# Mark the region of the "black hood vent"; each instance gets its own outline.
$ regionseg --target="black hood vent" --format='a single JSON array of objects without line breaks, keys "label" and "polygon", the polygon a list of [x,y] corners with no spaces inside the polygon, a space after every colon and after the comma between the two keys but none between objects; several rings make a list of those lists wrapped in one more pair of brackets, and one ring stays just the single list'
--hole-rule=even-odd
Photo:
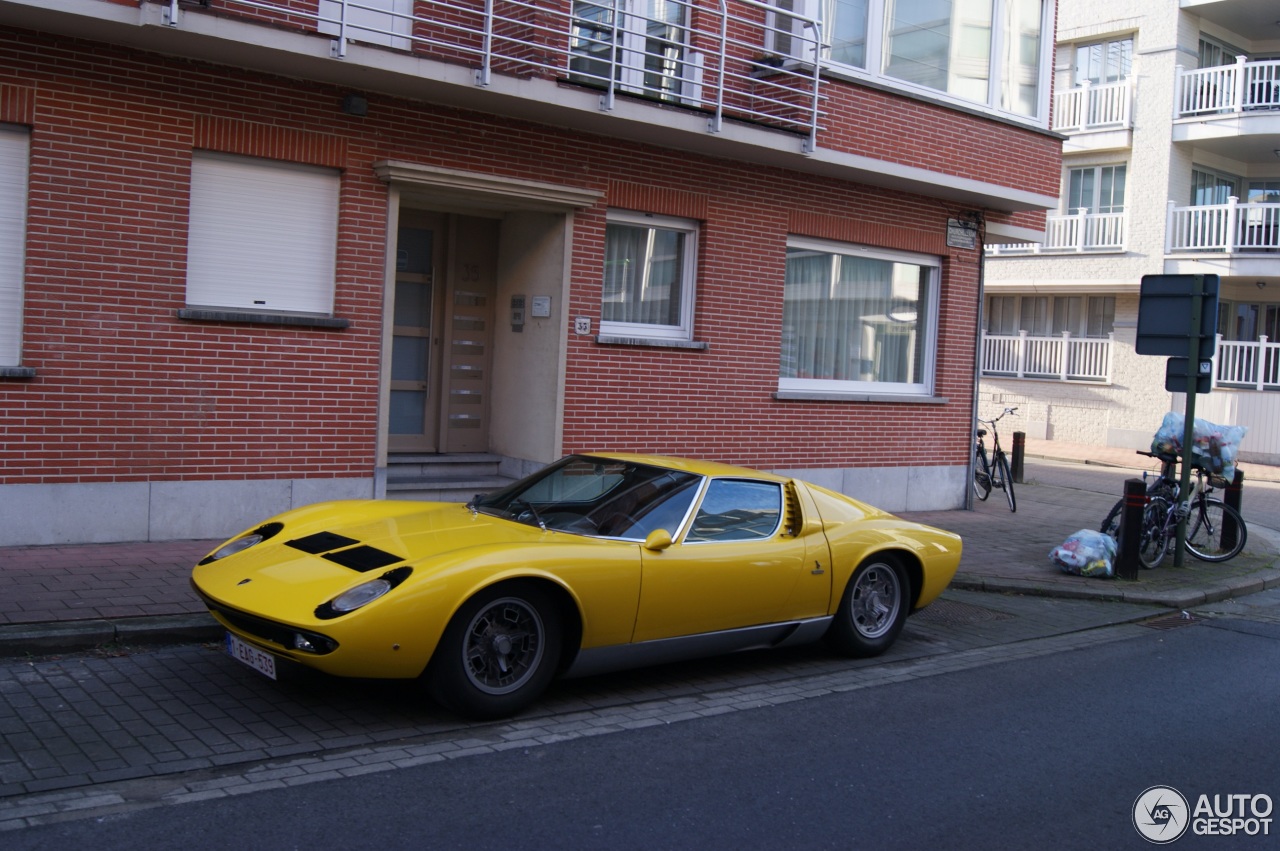
[{"label": "black hood vent", "polygon": [[366,572],[382,568],[403,560],[401,557],[368,545],[363,545],[354,548],[324,554],[323,558],[357,571]]},{"label": "black hood vent", "polygon": [[357,540],[331,532],[321,532],[285,542],[287,546],[315,555],[320,555],[324,558],[347,568],[361,572],[376,570],[403,561],[402,557],[368,545],[353,546],[361,543]]}]

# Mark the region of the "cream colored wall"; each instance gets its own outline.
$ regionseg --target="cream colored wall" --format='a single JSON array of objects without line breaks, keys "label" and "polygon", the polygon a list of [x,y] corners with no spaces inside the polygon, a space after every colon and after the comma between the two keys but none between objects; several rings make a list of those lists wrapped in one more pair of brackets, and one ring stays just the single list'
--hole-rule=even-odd
[{"label": "cream colored wall", "polygon": [[1132,146],[1128,149],[1073,155],[1064,161],[1063,180],[1069,167],[1127,162],[1126,206],[1128,214],[1127,252],[1081,256],[1057,255],[988,259],[984,275],[987,294],[1087,294],[1116,296],[1112,381],[1106,385],[982,377],[977,408],[981,417],[988,418],[1010,405],[1021,408],[1009,431],[1024,430],[1029,436],[1104,446],[1146,449],[1165,412],[1175,403],[1164,387],[1165,357],[1139,356],[1134,350],[1140,281],[1144,274],[1163,274],[1168,200],[1187,203],[1192,154],[1172,148],[1172,113],[1177,66],[1195,67],[1198,27],[1188,26],[1176,3],[1153,3],[1148,0],[1073,0],[1059,4],[1055,92],[1070,87],[1075,44],[1129,34],[1135,38],[1132,81],[1134,85]]},{"label": "cream colored wall", "polygon": [[[511,458],[543,465],[561,456],[560,423],[566,338],[565,300],[568,248],[568,217],[562,214],[522,212],[508,214],[502,222],[498,263],[498,302],[496,306],[491,406],[490,446],[493,451]],[[525,295],[526,322],[521,332],[513,332],[509,320],[511,295]],[[548,319],[532,317],[533,296],[550,296],[552,313]]]}]

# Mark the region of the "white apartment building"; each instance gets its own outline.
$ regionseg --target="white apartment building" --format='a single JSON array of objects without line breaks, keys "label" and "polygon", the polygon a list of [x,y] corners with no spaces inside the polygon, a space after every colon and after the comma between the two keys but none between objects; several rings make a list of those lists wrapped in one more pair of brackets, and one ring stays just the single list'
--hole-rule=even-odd
[{"label": "white apartment building", "polygon": [[1249,426],[1241,459],[1280,464],[1280,102],[1280,4],[1272,0],[1060,0],[1058,11],[1052,127],[1065,136],[1060,206],[1048,216],[1042,243],[987,244],[979,417],[1011,404],[1020,407],[1016,428],[1034,437],[1124,448],[1147,449],[1165,411],[1182,409],[1183,396],[1165,391],[1166,359],[1134,353],[1140,281],[1147,274],[1217,274],[1221,280],[1213,392],[1197,397],[1196,414],[1212,421]]}]

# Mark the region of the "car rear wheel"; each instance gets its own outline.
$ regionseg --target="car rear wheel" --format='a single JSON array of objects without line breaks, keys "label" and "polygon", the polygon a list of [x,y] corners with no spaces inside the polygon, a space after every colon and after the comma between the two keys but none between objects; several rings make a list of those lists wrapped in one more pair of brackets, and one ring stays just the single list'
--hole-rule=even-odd
[{"label": "car rear wheel", "polygon": [[909,584],[900,562],[893,556],[877,555],[869,558],[854,572],[847,585],[834,619],[825,636],[827,643],[838,652],[853,657],[870,657],[883,653],[894,643],[905,622],[909,607],[908,594]]},{"label": "car rear wheel", "polygon": [[427,682],[432,697],[447,708],[471,718],[490,719],[511,715],[530,704],[546,689],[555,673],[562,643],[561,619],[554,601],[546,591],[531,583],[510,583],[483,590],[466,602],[449,623],[427,671]]}]

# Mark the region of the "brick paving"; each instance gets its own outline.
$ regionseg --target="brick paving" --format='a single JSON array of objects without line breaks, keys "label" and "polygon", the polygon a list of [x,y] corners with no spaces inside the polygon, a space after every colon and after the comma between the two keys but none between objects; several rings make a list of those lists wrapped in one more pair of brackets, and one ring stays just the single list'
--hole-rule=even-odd
[{"label": "brick paving", "polygon": [[0,832],[85,810],[157,801],[173,803],[372,771],[670,723],[949,672],[1073,647],[1074,635],[1088,629],[1092,645],[1100,633],[1164,611],[1158,607],[998,595],[955,590],[933,610],[912,619],[895,647],[883,658],[853,662],[833,656],[820,645],[752,653],[556,683],[542,701],[513,721],[474,725],[441,712],[408,684],[340,680],[290,667],[278,682],[262,678],[225,656],[216,645],[181,645],[124,655],[88,654],[0,663]]}]

